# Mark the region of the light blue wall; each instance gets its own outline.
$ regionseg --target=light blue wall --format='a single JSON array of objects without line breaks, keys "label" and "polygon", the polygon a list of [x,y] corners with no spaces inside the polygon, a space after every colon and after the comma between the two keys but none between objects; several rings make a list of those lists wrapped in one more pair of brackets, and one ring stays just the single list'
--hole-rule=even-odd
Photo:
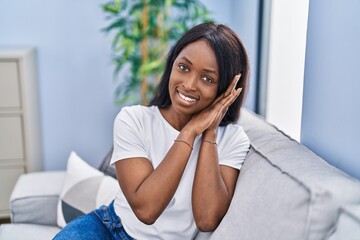
[{"label": "light blue wall", "polygon": [[80,0],[45,1],[41,0],[2,0],[0,4],[0,46],[34,46],[37,50],[38,80],[39,80],[43,147],[44,170],[65,169],[68,156],[71,150],[75,151],[93,166],[97,166],[112,144],[112,126],[116,111],[113,102],[112,69],[110,61],[110,47],[111,41],[100,31],[106,24],[99,2]]},{"label": "light blue wall", "polygon": [[360,63],[360,0],[310,0],[309,12],[304,89],[301,139],[302,143],[332,164],[338,167],[351,175],[360,179]]},{"label": "light blue wall", "polygon": [[250,0],[244,1],[234,0],[231,6],[231,16],[232,22],[230,25],[239,35],[241,39],[247,50],[249,59],[250,67],[250,82],[245,104],[249,109],[255,110],[256,104],[256,86],[257,88],[256,80],[258,68],[257,64],[258,58],[258,41],[259,7],[259,0]]},{"label": "light blue wall", "polygon": [[258,20],[259,6],[259,0],[248,0],[244,1],[232,0],[202,0],[213,14],[216,21],[227,25],[233,29],[240,37],[247,50],[250,64],[250,83],[245,103],[246,107],[254,110],[256,103],[256,85],[257,57]]},{"label": "light blue wall", "polygon": [[[113,103],[113,94],[115,87],[112,80],[113,67],[110,62],[110,51],[111,39],[99,30],[106,26],[105,16],[100,7],[102,1],[74,0],[51,1],[33,0],[1,0],[0,5],[0,46],[32,46],[37,48],[38,77],[40,92],[41,120],[43,147],[44,169],[49,170],[65,169],[68,155],[72,149],[93,166],[97,166],[112,144],[112,134],[113,120],[118,110]],[[243,18],[248,17],[246,6],[242,5],[241,15],[234,11],[235,1],[231,0],[218,1],[214,0],[204,1],[213,12],[216,20],[227,24],[235,28],[246,23]],[[248,30],[242,30],[241,34],[252,53],[255,42]],[[249,94],[247,104],[253,106],[253,94]],[[249,24],[254,20],[247,20]],[[248,1],[251,6],[252,1]]]}]

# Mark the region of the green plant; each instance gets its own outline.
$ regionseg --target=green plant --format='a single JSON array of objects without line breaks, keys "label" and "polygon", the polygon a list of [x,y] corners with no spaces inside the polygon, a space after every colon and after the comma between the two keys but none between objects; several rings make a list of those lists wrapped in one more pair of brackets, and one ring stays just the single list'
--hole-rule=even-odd
[{"label": "green plant", "polygon": [[136,103],[147,104],[153,93],[165,66],[165,59],[169,46],[183,34],[187,30],[198,23],[212,21],[209,16],[209,12],[205,6],[197,0],[113,0],[101,6],[107,14],[108,19],[111,23],[103,30],[114,34],[112,45],[113,59],[115,66],[114,77],[118,76],[120,71],[129,69],[127,76],[120,81],[116,80],[118,84],[115,93],[115,102],[119,105],[127,103]]}]

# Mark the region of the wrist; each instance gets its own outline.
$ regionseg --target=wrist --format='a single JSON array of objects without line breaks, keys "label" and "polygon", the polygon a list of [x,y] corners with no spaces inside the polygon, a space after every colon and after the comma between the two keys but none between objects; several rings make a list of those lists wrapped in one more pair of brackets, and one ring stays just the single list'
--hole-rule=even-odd
[{"label": "wrist", "polygon": [[216,140],[217,131],[216,128],[212,128],[214,129],[206,129],[203,133],[202,137],[205,141],[206,140],[210,141],[215,142]]},{"label": "wrist", "polygon": [[202,136],[202,143],[210,144],[214,146],[217,146],[216,137],[216,129],[208,129],[205,131],[204,132]]},{"label": "wrist", "polygon": [[188,142],[193,143],[197,135],[194,131],[189,130],[191,129],[183,128],[180,133],[178,137],[180,139],[184,140]]}]

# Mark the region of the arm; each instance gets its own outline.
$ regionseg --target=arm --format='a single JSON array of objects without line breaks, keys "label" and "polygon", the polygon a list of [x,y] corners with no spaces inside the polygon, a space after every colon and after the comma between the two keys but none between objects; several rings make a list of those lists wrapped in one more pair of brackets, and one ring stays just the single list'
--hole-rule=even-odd
[{"label": "arm", "polygon": [[240,76],[236,76],[233,82],[226,91],[224,95],[215,100],[214,104],[208,109],[193,118],[189,123],[190,127],[192,124],[200,126],[200,122],[207,122],[203,119],[210,119],[210,123],[204,127],[202,139],[203,139],[200,150],[195,175],[192,193],[192,205],[195,221],[198,228],[202,231],[211,231],[216,228],[227,211],[233,195],[239,170],[226,166],[220,166],[219,163],[216,141],[216,132],[219,125],[229,106],[234,102],[241,92],[241,89],[234,90]]},{"label": "arm", "polygon": [[[217,146],[218,145],[203,141],[200,150],[194,181],[192,197],[193,212],[197,226],[202,231],[212,231],[216,228],[227,211],[233,195],[239,170],[223,165],[219,165]],[[216,132],[213,130],[206,130],[203,135],[203,140],[214,142],[216,142]]]},{"label": "arm", "polygon": [[[146,224],[153,224],[167,206],[174,194],[177,188],[191,153],[191,148],[185,144],[180,142],[174,142],[174,143],[161,163],[156,169],[154,169],[147,158],[134,158],[118,161],[115,164],[118,180],[121,188],[132,209],[139,220]],[[178,139],[181,139],[192,145],[196,136],[185,129],[180,132]]]}]

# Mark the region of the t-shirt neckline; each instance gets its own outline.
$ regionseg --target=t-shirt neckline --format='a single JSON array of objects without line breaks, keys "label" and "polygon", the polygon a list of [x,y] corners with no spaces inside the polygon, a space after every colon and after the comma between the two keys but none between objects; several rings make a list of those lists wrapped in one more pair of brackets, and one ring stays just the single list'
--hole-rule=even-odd
[{"label": "t-shirt neckline", "polygon": [[163,123],[166,128],[170,130],[170,132],[171,132],[178,135],[181,132],[179,131],[172,126],[165,118],[162,114],[158,106],[154,106],[155,108],[156,113],[160,119]]}]

